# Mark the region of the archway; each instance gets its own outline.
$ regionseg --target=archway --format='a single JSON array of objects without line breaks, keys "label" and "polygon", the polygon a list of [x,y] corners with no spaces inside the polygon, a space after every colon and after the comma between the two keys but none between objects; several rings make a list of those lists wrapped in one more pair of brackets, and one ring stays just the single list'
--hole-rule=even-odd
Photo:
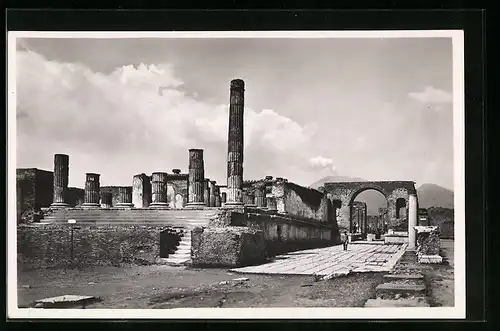
[{"label": "archway", "polygon": [[407,204],[405,199],[403,198],[398,198],[395,203],[396,211],[395,209],[396,215],[396,222],[394,225],[394,230],[399,231],[407,231],[408,226],[407,209]]},{"label": "archway", "polygon": [[353,194],[352,198],[349,205],[350,211],[350,232],[362,234],[363,236],[369,233],[374,234],[378,237],[382,234],[387,233],[388,229],[388,214],[389,202],[385,194],[375,188],[371,188],[364,188]]}]

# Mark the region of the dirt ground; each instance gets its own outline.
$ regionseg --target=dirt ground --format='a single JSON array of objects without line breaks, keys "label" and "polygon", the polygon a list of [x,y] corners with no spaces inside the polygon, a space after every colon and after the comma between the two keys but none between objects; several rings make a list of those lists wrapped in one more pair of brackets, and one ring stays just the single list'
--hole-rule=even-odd
[{"label": "dirt ground", "polygon": [[[324,281],[317,281],[311,276],[291,276],[244,274],[230,272],[226,269],[203,269],[155,265],[151,266],[111,267],[99,267],[83,270],[42,270],[18,271],[18,299],[20,307],[26,307],[35,300],[62,295],[87,295],[99,297],[103,300],[86,308],[161,308],[232,307],[246,308],[251,307],[362,307],[367,300],[375,296],[375,287],[383,282],[383,273],[359,273]],[[433,266],[426,274],[430,297],[431,306],[454,306],[453,241],[445,240],[441,243],[446,264]],[[242,281],[233,281],[241,276],[249,279]]]},{"label": "dirt ground", "polygon": [[[197,269],[163,266],[140,266],[123,268],[101,267],[90,270],[52,270],[20,272],[18,286],[19,306],[25,306],[38,299],[69,294],[98,296],[103,300],[86,308],[134,308],[225,307],[362,307],[366,300],[374,295],[375,288],[382,280],[382,274],[354,274],[327,281],[316,281],[310,276],[248,275],[229,272],[223,269]],[[241,277],[247,277],[247,281],[232,281]]]},{"label": "dirt ground", "polygon": [[430,302],[431,306],[454,307],[454,240],[447,240],[441,239],[441,254],[443,257],[445,263],[441,265],[434,265],[431,271],[427,273],[428,284],[430,297]]}]

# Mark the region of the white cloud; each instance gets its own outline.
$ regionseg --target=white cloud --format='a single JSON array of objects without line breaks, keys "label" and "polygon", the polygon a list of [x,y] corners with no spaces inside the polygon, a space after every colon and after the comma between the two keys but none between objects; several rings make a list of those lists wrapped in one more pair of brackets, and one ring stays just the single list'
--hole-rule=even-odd
[{"label": "white cloud", "polygon": [[309,160],[309,166],[310,166],[312,170],[323,170],[327,169],[334,173],[336,173],[336,168],[332,159],[321,156],[317,156],[315,157],[311,157]]},{"label": "white cloud", "polygon": [[419,92],[412,92],[408,94],[410,98],[414,99],[422,103],[427,104],[445,104],[452,103],[453,99],[452,94],[443,90],[438,89],[431,86],[426,86],[423,91]]},{"label": "white cloud", "polygon": [[[18,161],[24,166],[39,167],[36,157],[45,152],[44,160],[51,160],[53,153],[70,151],[70,162],[79,174],[94,169],[120,169],[105,175],[112,181],[127,181],[138,171],[151,171],[187,163],[187,148],[207,148],[206,159],[213,163],[220,179],[225,177],[225,163],[227,148],[228,105],[202,102],[180,90],[183,81],[175,75],[172,66],[168,64],[125,66],[118,68],[108,75],[93,71],[82,64],[64,63],[49,61],[37,53],[21,51],[17,55],[17,75]],[[306,151],[310,140],[310,132],[298,123],[271,110],[265,109],[259,112],[245,108],[245,146],[268,155],[275,155],[280,168],[286,167],[295,158],[298,150]],[[246,158],[245,162],[252,162],[251,167],[266,167],[258,158]],[[74,164],[71,160],[85,160],[86,164]],[[87,155],[102,157],[96,160],[88,160]]]}]

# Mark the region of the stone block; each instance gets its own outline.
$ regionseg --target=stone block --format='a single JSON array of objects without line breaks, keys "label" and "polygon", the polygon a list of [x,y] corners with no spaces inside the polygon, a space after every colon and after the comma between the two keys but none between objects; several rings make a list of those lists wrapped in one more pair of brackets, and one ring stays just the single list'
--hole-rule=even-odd
[{"label": "stone block", "polygon": [[415,297],[417,298],[396,299],[398,300],[382,299],[379,298],[375,299],[370,299],[365,303],[364,307],[374,308],[389,307],[430,307],[430,306],[423,297]]},{"label": "stone block", "polygon": [[443,260],[443,258],[439,255],[419,255],[418,260],[419,263],[426,264],[441,264]]},{"label": "stone block", "polygon": [[403,298],[407,297],[424,296],[425,294],[425,286],[421,284],[410,284],[388,283],[384,283],[377,286],[376,289],[377,298],[381,298],[383,299],[399,297]]},{"label": "stone block", "polygon": [[262,231],[245,227],[235,227],[230,226],[221,228],[195,228],[192,232],[192,264],[197,266],[220,267],[233,267],[246,266],[265,262],[266,257],[264,237]]}]

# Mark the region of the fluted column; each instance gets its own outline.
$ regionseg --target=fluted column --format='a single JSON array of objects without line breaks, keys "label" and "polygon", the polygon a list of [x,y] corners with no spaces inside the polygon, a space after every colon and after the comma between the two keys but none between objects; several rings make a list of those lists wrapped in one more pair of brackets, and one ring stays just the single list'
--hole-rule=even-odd
[{"label": "fluted column", "polygon": [[152,192],[151,183],[149,178],[146,174],[142,173],[134,176],[133,178],[132,195],[132,202],[135,208],[144,208],[148,207],[151,201],[151,196]]},{"label": "fluted column", "polygon": [[87,173],[86,176],[84,202],[81,207],[97,208],[101,207],[100,206],[100,174],[92,173]]},{"label": "fluted column", "polygon": [[209,207],[210,205],[210,189],[209,184],[210,180],[209,179],[205,179],[203,183],[204,191],[204,202],[205,206]]},{"label": "fluted column", "polygon": [[203,149],[189,149],[189,176],[188,180],[189,192],[188,202],[187,206],[194,207],[201,207],[205,205],[204,198],[204,164]]},{"label": "fluted column", "polygon": [[220,188],[217,186],[215,186],[215,207],[221,207],[221,201]]},{"label": "fluted column", "polygon": [[266,197],[266,188],[265,183],[258,183],[255,188],[255,204],[260,208],[266,208],[267,204]]},{"label": "fluted column", "polygon": [[277,206],[276,199],[273,197],[267,197],[266,199],[267,205],[267,209],[270,211],[277,211]]},{"label": "fluted column", "polygon": [[240,79],[231,80],[230,91],[229,124],[228,141],[228,157],[227,180],[227,199],[226,206],[241,206],[243,203],[242,186],[243,182],[243,173],[244,121],[244,81]]},{"label": "fluted column", "polygon": [[216,181],[210,181],[209,184],[209,190],[210,188],[209,197],[209,206],[211,207],[215,207],[216,188]]},{"label": "fluted column", "polygon": [[104,208],[111,208],[112,206],[112,193],[110,192],[101,192],[101,207]]},{"label": "fluted column", "polygon": [[69,156],[64,154],[55,154],[54,157],[53,187],[53,203],[51,204],[51,208],[57,208],[68,207],[67,198],[68,185],[69,175]]},{"label": "fluted column", "polygon": [[152,202],[148,207],[155,208],[161,208],[166,209],[168,208],[167,197],[167,173],[161,172],[152,173],[152,177],[151,181],[152,187]]},{"label": "fluted column", "polygon": [[117,207],[133,207],[132,200],[132,187],[119,187],[118,190],[118,200]]}]

